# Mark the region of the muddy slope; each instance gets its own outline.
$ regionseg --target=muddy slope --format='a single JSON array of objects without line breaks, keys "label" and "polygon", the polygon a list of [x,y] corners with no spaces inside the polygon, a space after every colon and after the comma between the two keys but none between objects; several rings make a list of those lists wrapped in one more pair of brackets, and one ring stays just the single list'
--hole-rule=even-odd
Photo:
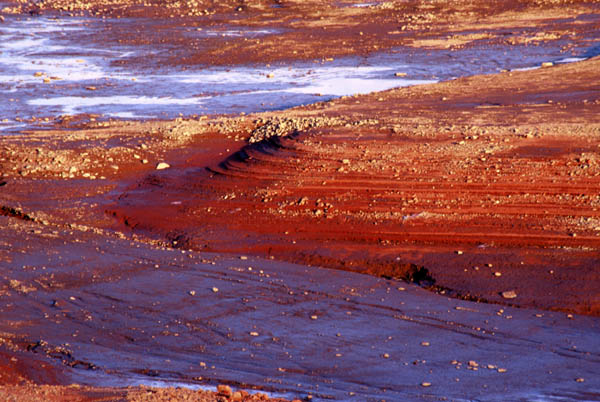
[{"label": "muddy slope", "polygon": [[[600,60],[596,60],[529,71],[461,79],[447,83],[394,90],[363,97],[352,97],[259,119],[250,144],[218,164],[204,164],[171,156],[172,169],[153,174],[120,197],[112,212],[130,227],[169,239],[174,246],[221,251],[251,250],[255,253],[308,262],[316,256],[342,259],[344,268],[366,273],[371,269],[365,261],[378,261],[392,268],[397,261],[425,267],[441,288],[447,288],[459,295],[496,302],[598,315],[598,248],[600,244],[599,196],[600,172],[598,138],[600,130],[597,78]],[[515,291],[517,298],[502,297],[504,291]]]}]

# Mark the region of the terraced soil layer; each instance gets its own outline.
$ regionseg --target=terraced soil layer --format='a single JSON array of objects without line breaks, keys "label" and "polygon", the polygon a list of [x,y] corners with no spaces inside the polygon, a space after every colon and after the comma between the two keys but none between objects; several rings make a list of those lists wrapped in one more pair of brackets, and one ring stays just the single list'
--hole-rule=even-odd
[{"label": "terraced soil layer", "polygon": [[421,266],[429,273],[423,282],[441,291],[472,299],[597,315],[600,300],[597,292],[600,236],[599,100],[596,79],[600,60],[594,60],[533,71],[467,78],[440,84],[401,89],[360,97],[352,97],[257,118],[250,143],[218,164],[205,164],[189,159],[172,159],[173,169],[152,174],[123,195],[110,211],[133,229],[169,239],[173,246],[218,251],[242,251],[391,277],[405,277]]}]

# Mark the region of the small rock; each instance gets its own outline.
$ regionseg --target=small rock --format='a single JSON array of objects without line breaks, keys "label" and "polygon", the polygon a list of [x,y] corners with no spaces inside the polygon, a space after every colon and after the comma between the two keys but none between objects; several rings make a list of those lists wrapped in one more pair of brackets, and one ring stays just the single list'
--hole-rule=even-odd
[{"label": "small rock", "polygon": [[193,290],[192,290],[188,292],[190,294],[188,295],[195,296],[196,292]]},{"label": "small rock", "polygon": [[387,353],[384,353],[382,356],[382,357],[387,359],[388,358],[391,356]]},{"label": "small rock", "polygon": [[576,378],[575,381],[579,383],[581,383],[585,381],[584,378]]},{"label": "small rock", "polygon": [[219,384],[217,387],[217,391],[219,395],[227,397],[231,397],[233,394],[231,387],[230,387],[226,385]]},{"label": "small rock", "polygon": [[318,318],[318,316],[316,315],[312,315],[309,317],[313,320],[317,320]]},{"label": "small rock", "polygon": [[500,272],[494,272],[494,276],[498,277],[502,276],[502,273]]},{"label": "small rock", "polygon": [[505,291],[501,293],[502,297],[506,299],[513,299],[517,297],[517,293],[513,290],[509,290],[511,291]]},{"label": "small rock", "polygon": [[231,397],[231,401],[238,402],[243,401],[243,396],[241,392],[237,391],[233,393]]},{"label": "small rock", "polygon": [[216,287],[213,287],[212,290],[215,294],[216,293],[220,290]]},{"label": "small rock", "polygon": [[468,363],[469,366],[472,367],[479,367],[479,365],[476,361],[472,360],[471,359]]},{"label": "small rock", "polygon": [[431,383],[429,382],[422,382],[421,385],[423,387],[430,387],[431,385]]},{"label": "small rock", "polygon": [[255,331],[253,331],[249,333],[249,335],[255,337],[259,336],[259,333]]},{"label": "small rock", "polygon": [[164,162],[161,162],[156,165],[156,170],[162,170],[170,168],[170,166],[169,164]]},{"label": "small rock", "polygon": [[554,63],[552,62],[543,62],[541,65],[541,67],[546,68],[546,67],[550,67],[554,66]]},{"label": "small rock", "polygon": [[268,78],[274,78],[275,74],[274,76],[274,73],[269,73],[265,76]]},{"label": "small rock", "polygon": [[430,343],[425,341],[423,342],[421,342],[421,346],[430,346]]},{"label": "small rock", "polygon": [[407,73],[401,72],[396,72],[395,75],[397,77],[403,77],[407,76]]}]

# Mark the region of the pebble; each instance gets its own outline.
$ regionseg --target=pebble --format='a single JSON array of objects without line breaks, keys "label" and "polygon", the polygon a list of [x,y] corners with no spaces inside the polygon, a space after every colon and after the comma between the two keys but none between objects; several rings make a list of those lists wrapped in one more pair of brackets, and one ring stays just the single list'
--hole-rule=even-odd
[{"label": "pebble", "polygon": [[575,381],[579,383],[581,383],[585,381],[584,378],[576,378]]},{"label": "pebble", "polygon": [[259,336],[259,333],[255,331],[253,331],[249,333],[249,335],[255,337]]},{"label": "pebble", "polygon": [[430,346],[430,343],[425,341],[423,342],[421,342],[421,346]]},{"label": "pebble", "polygon": [[517,297],[517,293],[513,290],[509,290],[511,291],[505,291],[501,293],[502,297],[506,299],[513,299]]},{"label": "pebble", "polygon": [[546,67],[550,67],[554,66],[554,63],[552,62],[543,62],[541,65],[541,67],[546,68]]},{"label": "pebble", "polygon": [[170,165],[164,162],[161,162],[156,165],[156,170],[162,170],[170,168]]},{"label": "pebble", "polygon": [[397,72],[396,71],[395,76],[400,77],[408,76],[407,75],[407,73],[401,72]]},{"label": "pebble", "polygon": [[220,290],[216,287],[213,287],[212,290],[215,294],[217,292]]},{"label": "pebble", "polygon": [[231,387],[230,387],[226,385],[219,384],[217,387],[217,390],[218,394],[227,397],[231,397],[233,394]]},{"label": "pebble", "polygon": [[431,385],[431,383],[429,382],[422,382],[421,385],[423,387],[430,387]]},{"label": "pebble", "polygon": [[499,277],[502,275],[501,272],[494,272],[494,276]]}]

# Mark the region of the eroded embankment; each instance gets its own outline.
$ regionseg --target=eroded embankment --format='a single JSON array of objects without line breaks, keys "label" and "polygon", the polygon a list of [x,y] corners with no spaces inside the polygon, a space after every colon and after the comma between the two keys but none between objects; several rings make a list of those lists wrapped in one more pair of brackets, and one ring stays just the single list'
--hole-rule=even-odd
[{"label": "eroded embankment", "polygon": [[[597,75],[599,59],[533,71],[461,79],[443,84],[394,90],[363,97],[352,97],[276,114],[275,131],[285,135],[248,145],[221,163],[209,165],[208,170],[172,156],[173,169],[153,174],[130,193],[125,193],[110,211],[138,229],[166,236],[176,246],[223,251],[250,250],[258,254],[305,261],[308,255],[331,257],[346,261],[345,267],[360,272],[369,271],[368,265],[359,262],[374,259],[426,267],[437,285],[462,295],[496,302],[597,314],[599,303],[596,288],[600,224],[599,213],[600,163]],[[320,118],[321,123],[298,130],[286,122],[309,118]],[[259,138],[266,129],[258,129]]]}]

